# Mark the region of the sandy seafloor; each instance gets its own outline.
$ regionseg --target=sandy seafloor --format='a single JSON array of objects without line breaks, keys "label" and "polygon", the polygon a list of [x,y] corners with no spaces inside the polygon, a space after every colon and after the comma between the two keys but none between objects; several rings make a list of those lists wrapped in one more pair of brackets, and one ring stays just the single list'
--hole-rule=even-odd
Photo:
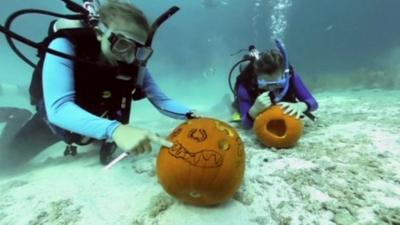
[{"label": "sandy seafloor", "polygon": [[[96,147],[81,147],[76,157],[63,157],[64,143],[56,144],[38,156],[24,168],[10,174],[3,174],[0,179],[0,225],[37,225],[41,224],[52,225],[80,224],[85,225],[190,225],[207,224],[211,225],[278,224],[400,224],[400,91],[370,90],[354,90],[315,93],[321,107],[316,114],[320,120],[315,123],[305,119],[305,133],[295,148],[288,150],[279,150],[263,148],[250,131],[239,130],[246,147],[246,170],[243,184],[232,200],[216,207],[196,207],[179,202],[166,194],[158,183],[155,173],[155,162],[159,146],[154,146],[154,150],[151,154],[134,157],[124,160],[108,171],[104,171],[98,161],[98,152]],[[134,121],[139,125],[157,131],[165,136],[180,122],[161,116],[156,119]],[[24,106],[28,104],[17,97],[0,96],[1,105]],[[202,111],[207,115],[208,110],[205,106]]]}]

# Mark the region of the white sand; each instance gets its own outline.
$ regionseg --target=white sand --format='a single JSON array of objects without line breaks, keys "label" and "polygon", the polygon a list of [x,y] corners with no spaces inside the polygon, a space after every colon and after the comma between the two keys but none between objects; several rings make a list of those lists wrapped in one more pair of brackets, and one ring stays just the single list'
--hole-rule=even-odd
[{"label": "white sand", "polygon": [[[150,225],[251,224],[400,224],[400,91],[364,90],[351,91],[318,93],[316,97],[321,106],[317,114],[319,120],[316,124],[306,120],[305,134],[295,148],[288,150],[276,150],[263,148],[249,131],[239,130],[246,145],[246,172],[243,184],[233,200],[216,207],[197,207],[181,203],[164,193],[155,176],[155,166],[156,150],[152,154],[126,159],[108,171],[104,171],[98,161],[98,153],[95,147],[81,148],[77,157],[62,157],[64,147],[62,143],[53,146],[34,159],[23,171],[9,175],[4,175],[0,180],[0,224],[8,225],[21,224],[37,225],[41,224],[56,225],[66,224],[99,225],[105,224],[132,225],[146,224]],[[153,122],[147,121],[150,129],[155,129],[165,136],[178,122],[164,118]],[[0,97],[1,105],[10,105],[10,98]]]}]

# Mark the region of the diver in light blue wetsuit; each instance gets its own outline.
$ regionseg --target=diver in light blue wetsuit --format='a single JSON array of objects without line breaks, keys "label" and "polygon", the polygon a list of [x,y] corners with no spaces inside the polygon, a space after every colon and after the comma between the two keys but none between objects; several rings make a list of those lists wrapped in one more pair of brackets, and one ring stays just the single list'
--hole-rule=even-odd
[{"label": "diver in light blue wetsuit", "polygon": [[[30,88],[31,98],[31,103],[36,106],[37,112],[27,121],[19,119],[19,125],[12,125],[13,129],[5,129],[5,138],[0,140],[1,150],[0,166],[13,166],[24,163],[57,141],[62,140],[69,144],[67,150],[71,150],[72,144],[88,144],[87,137],[103,141],[100,157],[101,164],[106,164],[110,162],[112,154],[116,146],[125,151],[137,154],[150,151],[152,142],[164,145],[171,145],[168,141],[161,138],[149,131],[128,125],[132,101],[147,98],[163,114],[178,119],[187,119],[195,116],[191,109],[168,98],[155,83],[151,75],[145,66],[152,53],[148,39],[154,34],[154,26],[150,27],[142,12],[129,3],[110,2],[100,7],[98,22],[95,26],[91,27],[84,26],[58,30],[45,39],[42,43],[52,49],[76,58],[62,57],[53,54],[47,53],[40,49],[39,53],[40,59],[34,72]],[[22,114],[18,117],[27,119],[26,110],[19,110],[15,108],[4,108],[0,113],[0,118],[7,122],[18,114]],[[65,154],[74,154],[72,150]]]},{"label": "diver in light blue wetsuit", "polygon": [[273,104],[277,104],[281,106],[287,114],[296,116],[298,118],[304,114],[314,120],[314,116],[310,113],[318,108],[318,103],[304,84],[299,74],[295,73],[288,61],[286,53],[282,43],[278,40],[274,40],[277,46],[277,50],[272,50],[258,54],[250,54],[252,58],[251,62],[244,67],[237,79],[234,87],[235,99],[233,106],[238,110],[241,122],[243,128],[248,129],[252,128],[254,121],[258,114],[262,112]]},{"label": "diver in light blue wetsuit", "polygon": [[[115,130],[122,123],[117,120],[112,120],[100,117],[89,112],[80,106],[75,102],[76,92],[74,82],[74,62],[70,60],[49,54],[47,54],[43,65],[43,94],[45,110],[48,120],[51,124],[84,136],[92,137],[98,139],[112,139],[112,135]],[[170,117],[177,119],[187,119],[187,114],[192,111],[185,106],[169,98],[163,93],[155,82],[148,70],[146,70],[141,88],[145,97],[162,113]],[[75,55],[73,48],[73,44],[65,38],[58,38],[50,43],[50,48],[73,55]]]}]

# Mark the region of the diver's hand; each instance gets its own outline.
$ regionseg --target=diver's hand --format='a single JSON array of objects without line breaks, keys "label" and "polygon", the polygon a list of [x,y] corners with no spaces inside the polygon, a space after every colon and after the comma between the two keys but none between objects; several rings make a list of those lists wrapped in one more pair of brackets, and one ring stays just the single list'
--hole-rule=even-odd
[{"label": "diver's hand", "polygon": [[284,111],[284,113],[291,116],[295,116],[298,120],[300,118],[307,109],[309,107],[303,102],[298,102],[294,103],[286,102],[279,102],[281,103],[277,103]]},{"label": "diver's hand", "polygon": [[195,111],[190,111],[192,112],[189,112],[185,114],[187,119],[198,119],[204,117],[204,116],[199,114],[199,113]]},{"label": "diver's hand", "polygon": [[253,105],[250,109],[249,111],[249,115],[254,119],[258,114],[262,112],[266,109],[272,105],[271,99],[270,99],[269,95],[269,91],[267,91],[257,97],[254,104]]},{"label": "diver's hand", "polygon": [[120,149],[124,151],[129,152],[136,155],[143,153],[149,153],[151,150],[151,142],[162,145],[168,147],[172,147],[173,143],[167,140],[162,138],[155,134],[143,129],[137,128],[127,125],[119,125],[113,134],[112,138]]}]

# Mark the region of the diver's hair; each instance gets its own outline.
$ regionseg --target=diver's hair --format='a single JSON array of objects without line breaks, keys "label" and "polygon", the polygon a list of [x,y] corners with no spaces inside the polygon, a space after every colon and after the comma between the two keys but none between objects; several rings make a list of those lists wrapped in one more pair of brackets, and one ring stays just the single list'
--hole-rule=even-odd
[{"label": "diver's hair", "polygon": [[107,3],[101,5],[99,9],[99,13],[100,19],[103,23],[107,24],[111,23],[117,19],[121,19],[123,21],[130,23],[135,23],[138,27],[144,31],[149,32],[150,30],[150,26],[148,21],[146,17],[143,12],[133,5],[127,2],[123,2],[118,0],[109,0],[105,2]]},{"label": "diver's hair", "polygon": [[284,69],[284,64],[282,55],[276,50],[269,50],[271,51],[263,52],[261,55],[259,59],[254,62],[254,67],[256,72],[259,73],[272,75],[276,72]]}]

